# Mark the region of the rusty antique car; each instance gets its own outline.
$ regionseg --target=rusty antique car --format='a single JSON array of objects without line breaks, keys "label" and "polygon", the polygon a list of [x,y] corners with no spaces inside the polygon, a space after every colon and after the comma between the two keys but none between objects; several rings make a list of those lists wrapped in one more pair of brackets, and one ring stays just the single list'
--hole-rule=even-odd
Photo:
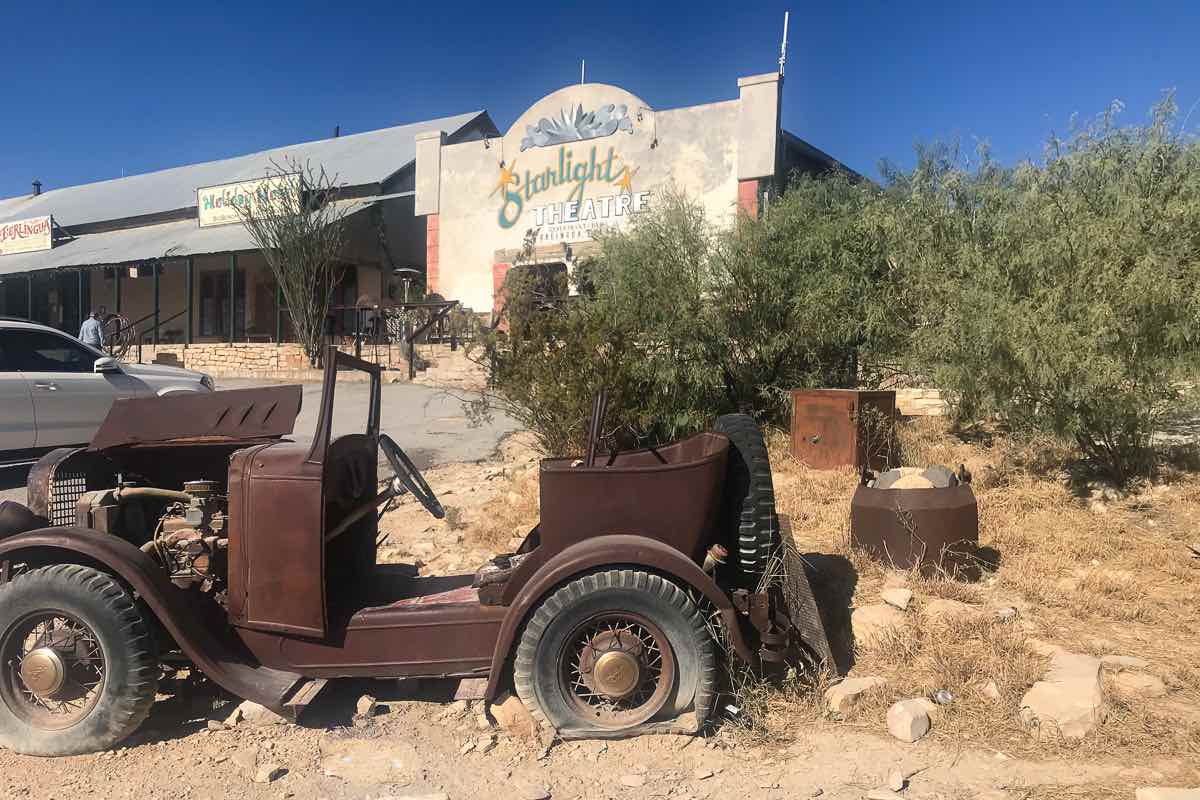
[{"label": "rusty antique car", "polygon": [[[593,444],[586,459],[547,459],[540,464],[541,518],[515,553],[497,556],[472,575],[422,576],[413,565],[376,563],[378,510],[406,491],[439,519],[444,509],[411,460],[380,428],[380,368],[332,350],[327,353],[320,413],[311,445],[288,439],[301,405],[300,387],[282,386],[117,402],[88,447],[50,452],[29,473],[28,504],[0,503],[0,744],[25,754],[62,755],[107,748],[135,730],[151,710],[163,667],[195,669],[224,689],[294,719],[330,678],[435,676],[486,679],[485,699],[511,685],[539,719],[565,736],[621,736],[650,731],[699,731],[715,702],[722,645],[749,665],[779,663],[789,648],[803,649],[813,663],[830,655],[806,578],[786,609],[782,592],[758,589],[779,542],[766,449],[754,421],[736,414],[719,419],[715,429],[660,448],[604,453]],[[369,373],[371,404],[362,433],[331,437],[338,369]],[[592,432],[599,432],[604,404],[597,399]],[[392,474],[379,482],[380,453]]]}]

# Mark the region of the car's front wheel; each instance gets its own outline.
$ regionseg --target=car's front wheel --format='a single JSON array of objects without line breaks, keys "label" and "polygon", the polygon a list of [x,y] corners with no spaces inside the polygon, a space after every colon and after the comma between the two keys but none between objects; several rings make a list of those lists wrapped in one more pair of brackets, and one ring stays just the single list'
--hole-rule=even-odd
[{"label": "car's front wheel", "polygon": [[716,685],[716,647],[701,611],[680,587],[661,576],[624,568],[585,575],[551,594],[530,618],[522,634],[514,663],[514,681],[519,697],[541,721],[566,736],[633,733],[644,725],[666,722],[690,713],[696,715],[690,727],[697,728],[712,707]]},{"label": "car's front wheel", "polygon": [[141,613],[128,592],[108,574],[80,565],[56,565],[25,572],[0,588],[0,745],[20,753],[42,756],[70,755],[105,749],[125,738],[144,720],[154,701],[159,675],[155,644]]}]

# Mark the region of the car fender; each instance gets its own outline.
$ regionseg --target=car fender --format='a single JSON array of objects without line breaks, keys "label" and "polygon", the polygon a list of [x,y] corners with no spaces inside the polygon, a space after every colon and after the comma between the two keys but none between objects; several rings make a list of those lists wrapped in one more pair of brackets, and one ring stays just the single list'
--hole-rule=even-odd
[{"label": "car fender", "polygon": [[494,650],[485,698],[489,702],[495,697],[503,670],[522,625],[543,599],[560,586],[579,575],[602,568],[642,568],[662,574],[700,592],[710,601],[720,614],[725,634],[739,658],[746,663],[753,663],[753,653],[743,637],[736,612],[729,597],[708,574],[678,550],[657,540],[638,535],[616,534],[590,538],[567,548],[552,557],[525,582],[510,604]]},{"label": "car fender", "polygon": [[201,621],[194,607],[194,597],[171,584],[164,570],[147,555],[123,539],[83,527],[54,527],[25,532],[0,541],[0,575],[7,579],[12,562],[28,558],[48,559],[53,563],[96,563],[128,584],[146,604],[181,649],[206,676],[237,696],[257,702],[281,714],[285,713],[283,702],[290,690],[302,679],[300,675],[251,663],[238,654],[231,643],[224,641]]}]

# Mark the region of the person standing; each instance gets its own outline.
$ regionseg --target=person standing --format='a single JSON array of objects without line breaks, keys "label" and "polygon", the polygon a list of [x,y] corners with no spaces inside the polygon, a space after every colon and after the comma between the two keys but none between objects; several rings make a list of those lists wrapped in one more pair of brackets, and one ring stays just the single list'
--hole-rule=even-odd
[{"label": "person standing", "polygon": [[98,311],[92,311],[88,318],[84,320],[81,326],[78,338],[84,345],[89,345],[97,349],[102,349],[102,324],[100,320],[100,315]]}]

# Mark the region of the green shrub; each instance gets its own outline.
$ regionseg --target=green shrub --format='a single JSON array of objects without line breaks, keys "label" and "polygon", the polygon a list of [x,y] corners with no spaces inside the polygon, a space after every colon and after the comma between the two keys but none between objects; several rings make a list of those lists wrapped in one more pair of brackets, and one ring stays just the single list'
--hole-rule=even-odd
[{"label": "green shrub", "polygon": [[879,227],[865,211],[878,191],[834,176],[822,181],[801,178],[760,222],[743,218],[730,230],[714,230],[698,204],[674,192],[662,196],[657,210],[638,216],[627,230],[600,235],[600,254],[578,268],[579,296],[551,303],[530,274],[514,267],[505,286],[507,330],[482,337],[497,401],[536,433],[549,453],[584,448],[591,397],[602,384],[610,389],[609,435],[623,445],[659,443],[702,429],[718,414],[745,409],[767,423],[785,424],[790,406],[788,390],[802,386],[854,386],[863,371],[859,356],[895,346],[897,314],[879,306],[890,291],[890,270],[883,258]]},{"label": "green shrub", "polygon": [[912,174],[896,176],[889,191],[894,251],[907,275],[914,318],[914,359],[955,402],[959,416],[969,420],[995,414],[1019,431],[1047,431],[1073,439],[1088,457],[1121,482],[1151,467],[1150,438],[1195,378],[1200,292],[1200,146],[1173,132],[1174,106],[1168,102],[1157,108],[1149,126],[1117,127],[1115,107],[1065,140],[1050,139],[1042,167],[1028,163],[1004,170],[985,157],[970,171],[956,167],[944,150],[925,150]]}]

